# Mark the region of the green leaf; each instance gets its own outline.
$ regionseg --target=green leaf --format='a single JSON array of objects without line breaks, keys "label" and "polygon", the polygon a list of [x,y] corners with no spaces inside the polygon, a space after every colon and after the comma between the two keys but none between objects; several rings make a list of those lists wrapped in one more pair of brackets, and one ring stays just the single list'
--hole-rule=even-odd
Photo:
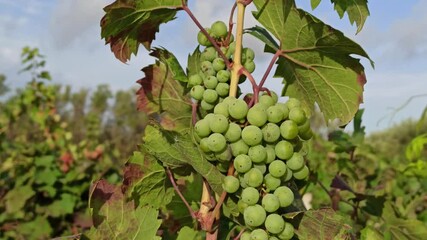
[{"label": "green leaf", "polygon": [[363,87],[366,82],[364,69],[358,60],[350,55],[358,55],[370,59],[365,51],[357,44],[345,36],[339,31],[325,24],[307,12],[296,8],[294,1],[290,0],[275,1],[259,0],[253,0],[259,12],[254,13],[255,18],[280,41],[282,54],[277,62],[278,66],[274,77],[282,77],[285,84],[284,95],[301,99],[308,113],[312,111],[316,102],[324,114],[326,120],[340,119],[342,125],[347,124],[354,116],[363,100]]},{"label": "green leaf", "polygon": [[96,183],[91,192],[90,199],[90,205],[92,212],[93,221],[94,225],[89,232],[85,233],[83,239],[112,239],[116,240],[123,239],[148,239],[146,240],[158,239],[156,235],[157,231],[161,224],[161,220],[158,219],[158,211],[150,206],[140,207],[135,208],[133,201],[127,201],[121,190],[121,188],[110,184],[106,180],[101,180]]},{"label": "green leaf", "polygon": [[181,134],[160,129],[160,126],[148,125],[145,129],[145,131],[143,139],[144,143],[142,147],[166,165],[170,167],[174,168],[186,165],[190,165],[207,180],[212,188],[216,193],[221,194],[223,190],[221,185],[223,176],[216,167],[206,160],[198,148],[193,142],[192,134],[188,132]]},{"label": "green leaf", "polygon": [[245,33],[249,34],[257,38],[266,44],[266,48],[267,46],[272,51],[276,51],[279,49],[279,45],[277,43],[274,39],[266,29],[259,26],[256,26],[251,28],[245,29],[244,33]]},{"label": "green leaf", "polygon": [[368,16],[370,15],[368,7],[368,1],[366,0],[331,0],[332,3],[334,3],[334,7],[338,14],[339,14],[340,18],[343,18],[344,14],[347,13],[349,20],[352,25],[356,22],[357,30],[356,34],[360,32],[361,31]]},{"label": "green leaf", "polygon": [[196,231],[192,228],[185,226],[182,228],[181,228],[178,234],[178,236],[176,240],[201,240],[201,236],[200,236],[198,231]]},{"label": "green leaf", "polygon": [[383,240],[384,238],[377,230],[371,227],[368,226],[361,230],[361,240]]},{"label": "green leaf", "polygon": [[130,159],[124,171],[124,184],[122,188],[126,193],[134,199],[137,206],[143,206],[148,205],[158,209],[162,206],[167,205],[171,201],[174,194],[173,188],[167,187],[165,186],[166,182],[166,174],[164,169],[153,156],[139,152],[134,152],[134,154]]},{"label": "green leaf", "polygon": [[311,6],[312,10],[313,10],[318,7],[319,3],[320,5],[321,0],[311,0]]},{"label": "green leaf", "polygon": [[4,198],[5,199],[6,211],[8,213],[14,213],[25,209],[22,209],[25,207],[27,200],[28,200],[35,195],[35,193],[30,185],[24,185],[26,186],[21,186],[13,188],[13,189],[8,192],[7,193]]},{"label": "green leaf", "polygon": [[344,218],[331,209],[322,209],[318,210],[311,210],[300,213],[298,217],[302,218],[295,232],[300,240],[311,239],[325,240],[330,239],[348,239],[351,228],[350,226],[344,223]]},{"label": "green leaf", "polygon": [[18,224],[16,231],[22,236],[25,236],[25,239],[33,240],[40,239],[51,239],[49,238],[53,230],[47,218],[46,218],[42,216],[38,216],[32,221]]},{"label": "green leaf", "polygon": [[64,193],[62,194],[61,195],[61,199],[55,201],[51,204],[47,206],[45,210],[48,215],[54,217],[60,217],[65,215],[74,213],[74,208],[78,199],[77,198],[76,196],[70,194]]},{"label": "green leaf", "polygon": [[188,56],[187,73],[188,77],[189,76],[195,75],[199,73],[201,68],[200,67],[201,63],[200,59],[201,55],[201,52],[198,46],[191,55]]},{"label": "green leaf", "polygon": [[178,81],[174,80],[171,72],[166,65],[160,62],[155,62],[157,63],[144,68],[145,77],[137,82],[142,86],[137,92],[138,98],[138,109],[156,118],[165,129],[176,131],[182,131],[190,128],[191,122],[191,101],[183,86]]},{"label": "green leaf", "polygon": [[177,59],[172,53],[167,50],[163,48],[154,48],[154,50],[149,54],[157,58],[168,67],[168,69],[170,72],[173,79],[183,82],[188,82],[188,79],[184,71],[180,65],[178,60]]},{"label": "green leaf", "polygon": [[116,0],[116,1],[104,8],[105,14],[101,21],[101,37],[106,40],[106,43],[110,45],[112,51],[121,62],[126,62],[130,59],[132,54],[136,55],[140,44],[142,44],[148,51],[151,47],[151,43],[155,38],[155,34],[159,31],[159,27],[162,23],[166,23],[174,19],[177,12],[182,5],[180,0],[167,0],[145,1],[141,0],[131,1]]}]

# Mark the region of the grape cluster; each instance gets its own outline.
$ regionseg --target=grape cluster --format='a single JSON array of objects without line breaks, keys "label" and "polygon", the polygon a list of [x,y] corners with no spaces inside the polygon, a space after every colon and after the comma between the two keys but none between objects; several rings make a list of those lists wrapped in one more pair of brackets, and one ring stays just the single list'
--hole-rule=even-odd
[{"label": "grape cluster", "polygon": [[298,100],[291,98],[285,103],[278,103],[278,96],[272,91],[271,95],[265,94],[259,97],[259,102],[250,108],[244,100],[228,96],[214,107],[214,112],[208,114],[202,119],[196,122],[194,130],[199,143],[200,148],[212,162],[216,163],[220,170],[226,172],[231,160],[236,174],[224,177],[223,187],[225,191],[239,196],[238,205],[239,210],[243,215],[244,222],[251,231],[243,234],[241,239],[261,240],[274,239],[290,239],[293,235],[293,226],[285,221],[279,213],[285,208],[291,205],[294,199],[294,193],[284,183],[294,178],[300,180],[305,179],[308,175],[309,171],[305,163],[302,151],[303,141],[310,139],[312,135],[309,121]]},{"label": "grape cluster", "polygon": [[[188,82],[189,86],[192,87],[190,93],[193,99],[199,101],[202,109],[209,112],[212,112],[217,103],[222,101],[229,93],[230,85],[229,85],[231,73],[227,68],[226,64],[211,43],[202,32],[199,32],[197,38],[200,45],[205,47],[200,57],[200,67],[199,72],[190,76]],[[216,42],[225,56],[231,60],[235,49],[235,43],[232,36],[227,40],[228,33],[226,24],[220,20],[212,24],[210,28],[205,29]],[[253,50],[249,48],[243,48],[242,53],[242,63],[247,70],[252,73],[255,69],[254,59],[255,55]]]}]

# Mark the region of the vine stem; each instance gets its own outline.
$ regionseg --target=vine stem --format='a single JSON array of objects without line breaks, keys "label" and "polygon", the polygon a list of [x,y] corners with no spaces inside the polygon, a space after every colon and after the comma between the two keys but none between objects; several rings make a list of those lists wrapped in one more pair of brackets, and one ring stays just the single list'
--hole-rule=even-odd
[{"label": "vine stem", "polygon": [[227,47],[230,43],[230,39],[232,34],[233,24],[234,26],[233,19],[235,10],[237,6],[237,3],[234,3],[232,8],[231,11],[229,19],[229,29],[226,40]]},{"label": "vine stem", "polygon": [[259,85],[259,88],[262,88],[267,78],[271,71],[274,64],[279,57],[282,53],[281,49],[277,50],[270,62],[268,68],[267,68]]},{"label": "vine stem", "polygon": [[236,44],[235,51],[233,55],[234,56],[232,69],[231,70],[231,78],[230,85],[229,96],[236,97],[237,93],[238,84],[239,78],[239,71],[242,67],[241,59],[242,49],[243,33],[244,19],[245,9],[246,5],[238,0],[236,0],[237,8],[237,19],[236,40]]},{"label": "vine stem", "polygon": [[196,215],[195,213],[188,202],[187,201],[179,189],[176,183],[172,173],[169,167],[168,168],[167,166],[166,171],[171,182],[175,190],[179,196],[186,206],[190,214],[193,219],[196,219]]}]

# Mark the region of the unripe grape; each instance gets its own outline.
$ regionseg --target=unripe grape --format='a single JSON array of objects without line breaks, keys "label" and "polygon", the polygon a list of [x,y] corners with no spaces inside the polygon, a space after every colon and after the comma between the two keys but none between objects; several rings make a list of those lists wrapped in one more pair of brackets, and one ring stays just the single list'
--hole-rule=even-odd
[{"label": "unripe grape", "polygon": [[218,81],[216,77],[214,76],[209,76],[204,79],[204,86],[208,89],[215,89],[218,83]]},{"label": "unripe grape", "polygon": [[263,163],[259,164],[254,164],[253,167],[259,170],[261,170],[259,171],[263,174],[265,174],[267,170],[267,165]]},{"label": "unripe grape", "polygon": [[201,138],[203,138],[209,136],[211,132],[209,121],[205,119],[200,119],[202,120],[197,121],[194,127],[194,130],[197,135]]},{"label": "unripe grape", "polygon": [[[216,157],[218,161],[223,162],[229,162],[232,158],[231,149],[228,147],[226,147],[223,151],[216,153],[215,152],[215,157]],[[226,166],[227,170],[228,170],[228,165]]]},{"label": "unripe grape", "polygon": [[256,187],[260,186],[263,182],[263,175],[261,171],[255,168],[253,168],[248,171],[248,172],[244,174],[244,179],[248,186],[252,187]]},{"label": "unripe grape", "polygon": [[223,103],[225,103],[229,106],[230,105],[235,101],[236,101],[236,98],[233,96],[228,96],[224,98]]},{"label": "unripe grape", "polygon": [[293,171],[292,170],[288,168],[286,171],[285,175],[281,178],[284,182],[286,182],[292,179],[293,173]]},{"label": "unripe grape", "polygon": [[293,225],[287,222],[285,222],[284,230],[278,235],[278,238],[281,240],[291,240],[294,235],[294,229]]},{"label": "unripe grape", "polygon": [[214,69],[213,68],[211,69],[206,70],[208,71],[203,72],[203,74],[205,77],[205,78],[213,76],[211,77],[215,77],[216,75],[216,73]]},{"label": "unripe grape", "polygon": [[267,216],[265,222],[265,226],[268,232],[272,233],[273,234],[278,234],[282,232],[284,230],[285,226],[285,222],[282,216],[281,216],[277,214],[271,214]]},{"label": "unripe grape", "polygon": [[232,176],[228,176],[224,177],[222,186],[224,190],[228,193],[234,193],[238,190],[240,186],[240,182],[239,181],[236,177]]},{"label": "unripe grape", "polygon": [[262,132],[264,141],[269,143],[273,143],[279,139],[280,135],[280,127],[273,123],[268,123],[262,128]]},{"label": "unripe grape", "polygon": [[267,154],[267,159],[265,163],[268,164],[272,162],[276,159],[276,155],[275,152],[274,147],[270,145],[266,145],[265,150],[266,148]]},{"label": "unripe grape", "polygon": [[308,140],[312,138],[313,137],[313,133],[311,129],[307,130],[309,131],[301,132],[299,134],[300,138],[304,140]]},{"label": "unripe grape", "polygon": [[232,55],[234,54],[236,45],[236,42],[231,42],[227,51],[227,55],[231,56]]},{"label": "unripe grape", "polygon": [[298,131],[299,133],[303,132],[310,131],[310,121],[308,118],[302,125],[298,125]]},{"label": "unripe grape", "polygon": [[208,103],[215,103],[218,99],[218,95],[216,91],[211,89],[206,89],[203,94],[203,100]]},{"label": "unripe grape", "polygon": [[[208,39],[203,33],[204,32],[200,31],[199,32],[197,36],[198,43],[203,46],[210,46],[212,45]],[[209,28],[205,28],[206,31],[210,30]]]},{"label": "unripe grape", "polygon": [[228,129],[224,135],[227,141],[232,143],[238,141],[241,137],[241,129],[239,125],[235,123],[231,122],[233,123],[230,123]]},{"label": "unripe grape", "polygon": [[249,146],[241,139],[237,141],[230,144],[231,149],[232,153],[233,156],[237,156],[241,154],[247,154],[249,149]]},{"label": "unripe grape", "polygon": [[259,193],[257,189],[253,187],[248,187],[242,190],[241,197],[242,201],[249,205],[250,206],[255,205],[259,200]]},{"label": "unripe grape", "polygon": [[285,119],[283,120],[288,119],[289,114],[289,110],[286,104],[282,103],[277,103],[276,106],[278,106],[282,109],[283,115],[283,119]]},{"label": "unripe grape", "polygon": [[268,235],[266,231],[262,229],[256,229],[251,232],[251,238],[249,239],[254,240],[268,240]]},{"label": "unripe grape", "polygon": [[236,156],[233,163],[235,168],[237,172],[241,173],[245,173],[249,171],[252,167],[252,162],[248,155],[243,154]]},{"label": "unripe grape", "polygon": [[222,134],[218,133],[212,133],[208,138],[210,144],[209,147],[211,151],[215,152],[219,152],[223,151],[226,147],[226,140],[224,136]]},{"label": "unripe grape", "polygon": [[245,224],[251,227],[256,227],[261,226],[264,222],[266,217],[266,213],[262,206],[255,204],[257,205],[249,206],[247,207],[244,212],[244,218]]},{"label": "unripe grape", "polygon": [[243,214],[245,209],[249,206],[247,203],[245,203],[241,198],[239,201],[238,199],[237,205],[239,212]]},{"label": "unripe grape", "polygon": [[261,129],[255,126],[251,125],[247,126],[242,130],[242,139],[246,144],[250,146],[254,146],[260,144],[262,141],[263,137]]},{"label": "unripe grape", "polygon": [[219,70],[216,75],[217,78],[220,83],[225,83],[229,81],[230,79],[230,75],[231,77],[230,71],[226,70]]},{"label": "unripe grape", "polygon": [[271,96],[274,102],[274,104],[277,104],[278,102],[279,97],[278,96],[276,92],[272,91],[270,91]]},{"label": "unripe grape", "polygon": [[226,173],[228,172],[229,164],[228,162],[218,162],[216,165],[217,169],[222,173]]},{"label": "unripe grape", "polygon": [[253,61],[255,57],[255,55],[254,51],[250,48],[244,48],[243,50],[245,53],[247,61],[248,60]]},{"label": "unripe grape", "polygon": [[268,108],[266,112],[267,114],[267,118],[269,122],[274,123],[278,123],[283,120],[284,116],[284,114],[282,109],[283,108],[278,105],[273,105]]},{"label": "unripe grape", "polygon": [[200,141],[199,146],[202,151],[206,153],[207,153],[211,152],[209,148],[209,143],[208,138],[202,138]]},{"label": "unripe grape", "polygon": [[207,61],[203,61],[200,66],[200,67],[203,73],[204,72],[205,72],[211,69],[213,70],[213,67],[211,61],[205,60]]},{"label": "unripe grape", "polygon": [[228,83],[218,83],[215,89],[217,92],[219,96],[224,97],[228,95],[229,93],[229,91],[230,87]]},{"label": "unripe grape", "polygon": [[203,96],[205,90],[203,86],[197,85],[195,86],[193,86],[190,93],[192,98],[194,98],[196,100],[200,100],[204,97]]},{"label": "unripe grape", "polygon": [[202,84],[203,80],[203,78],[198,74],[193,74],[195,75],[191,75],[188,80],[188,83],[190,86],[194,86]]},{"label": "unripe grape", "polygon": [[259,103],[260,103],[264,104],[267,108],[274,105],[275,104],[275,100],[270,96],[267,94],[263,94],[263,95],[259,97]]},{"label": "unripe grape", "polygon": [[274,236],[270,236],[268,240],[280,240],[280,239]]},{"label": "unripe grape", "polygon": [[280,131],[283,138],[289,140],[295,139],[298,135],[298,128],[295,122],[291,120],[287,120],[283,122],[280,127]]},{"label": "unripe grape", "polygon": [[204,100],[203,99],[200,103],[201,108],[204,110],[209,111],[214,109],[215,105],[207,102]]},{"label": "unripe grape", "polygon": [[213,118],[215,115],[214,113],[208,113],[203,119],[207,120],[209,122],[210,124],[210,122]]},{"label": "unripe grape", "polygon": [[229,112],[230,116],[237,120],[244,119],[246,116],[248,111],[248,107],[246,103],[246,102],[241,99],[236,99],[236,100],[229,104]]},{"label": "unripe grape", "polygon": [[260,127],[264,125],[267,121],[267,114],[265,109],[265,105],[259,104],[260,103],[256,104],[251,108],[249,110],[247,114],[247,119],[250,124]]},{"label": "unripe grape", "polygon": [[240,184],[243,189],[247,189],[245,188],[249,187],[246,182],[245,183],[244,176],[240,174],[238,176],[240,183]]},{"label": "unripe grape", "polygon": [[293,150],[293,146],[290,142],[283,140],[279,142],[278,142],[275,147],[276,156],[281,159],[283,160],[287,160],[288,159],[292,156],[294,152]]},{"label": "unripe grape", "polygon": [[227,117],[229,116],[228,109],[228,104],[221,102],[222,103],[218,103],[214,108],[214,114],[219,114],[224,116]]},{"label": "unripe grape", "polygon": [[227,36],[227,27],[225,23],[221,21],[215,21],[211,26],[211,32],[213,37],[218,38],[223,38]]},{"label": "unripe grape", "polygon": [[250,73],[253,73],[256,68],[255,62],[254,62],[250,60],[246,59],[246,62],[244,64],[245,69]]},{"label": "unripe grape", "polygon": [[249,148],[248,155],[253,163],[265,163],[267,159],[267,150],[261,145],[256,145]]},{"label": "unripe grape", "polygon": [[285,186],[280,186],[282,187],[278,187],[274,192],[274,195],[279,199],[281,208],[282,207],[287,207],[291,205],[294,200],[294,195],[291,189]]},{"label": "unripe grape", "polygon": [[223,59],[221,58],[215,58],[212,63],[213,69],[217,72],[221,70],[224,70],[225,68],[225,64]]},{"label": "unripe grape", "polygon": [[[264,182],[266,189],[267,192],[273,191],[277,189],[280,185],[281,187],[281,180],[278,178],[273,177],[270,173],[268,174],[266,174],[264,178]],[[292,177],[292,174],[291,175]]]},{"label": "unripe grape", "polygon": [[266,194],[262,199],[262,205],[265,210],[270,213],[276,212],[279,208],[280,206],[280,202],[278,198],[273,194]]},{"label": "unripe grape", "polygon": [[301,107],[301,103],[298,99],[294,98],[290,98],[286,103],[287,106],[290,111],[292,108]]},{"label": "unripe grape", "polygon": [[298,108],[294,107],[296,108],[292,108],[289,113],[289,119],[293,121],[298,125],[302,125],[306,122],[307,118],[305,114],[305,113],[302,108]]},{"label": "unripe grape", "polygon": [[246,61],[246,55],[244,51],[242,51],[241,54],[241,62],[243,65]]},{"label": "unripe grape", "polygon": [[279,178],[286,174],[287,166],[283,161],[279,160],[276,160],[271,163],[270,162],[269,169],[269,173],[274,177]]},{"label": "unripe grape", "polygon": [[240,240],[251,240],[251,236],[250,232],[245,232],[240,236]]},{"label": "unripe grape", "polygon": [[301,170],[294,172],[293,173],[293,177],[298,180],[302,180],[307,178],[309,174],[309,170],[307,166],[304,166]]},{"label": "unripe grape", "polygon": [[217,133],[225,133],[227,130],[229,126],[229,124],[228,119],[224,116],[219,114],[215,114],[213,118],[209,121],[209,126],[212,132]]},{"label": "unripe grape", "polygon": [[304,166],[304,159],[302,155],[300,153],[296,152],[295,152],[289,160],[287,160],[286,164],[288,168],[294,171],[294,175],[295,173],[295,171],[297,171],[301,170]]}]

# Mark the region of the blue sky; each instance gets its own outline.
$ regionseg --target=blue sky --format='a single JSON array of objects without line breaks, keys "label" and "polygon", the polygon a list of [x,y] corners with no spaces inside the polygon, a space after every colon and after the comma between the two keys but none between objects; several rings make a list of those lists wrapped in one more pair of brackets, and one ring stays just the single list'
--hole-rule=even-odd
[{"label": "blue sky", "polygon": [[[112,89],[126,89],[135,85],[135,81],[143,76],[140,69],[153,61],[144,50],[127,64],[123,64],[114,58],[109,49],[100,38],[99,21],[103,14],[102,8],[112,0],[76,0],[70,1],[48,0],[0,0],[0,72],[8,76],[8,84],[14,87],[24,85],[29,76],[16,74],[20,67],[20,52],[22,47],[26,45],[39,48],[43,54],[47,56],[48,68],[54,78],[54,82],[72,85],[74,89],[93,88],[99,84],[106,83],[110,84]],[[374,0],[369,1],[371,15],[368,19],[362,32],[355,36],[356,27],[350,25],[346,15],[341,20],[335,12],[329,0],[323,0],[319,7],[313,13],[325,22],[342,31],[349,37],[361,44],[376,63],[374,71],[364,59],[368,81],[365,87],[364,98],[365,102],[362,106],[365,110],[364,122],[368,132],[383,129],[406,118],[418,118],[427,103],[427,97],[416,98],[391,120],[392,109],[402,105],[410,96],[427,94],[427,17],[427,1],[419,0]],[[173,51],[184,66],[187,56],[196,46],[197,29],[185,14],[179,12],[177,20],[167,25],[163,25],[153,46],[163,46],[169,49],[177,49]],[[208,26],[215,20],[228,20],[229,7],[234,1],[190,0],[190,6],[203,25]],[[269,60],[269,55],[265,55],[260,52],[263,46],[251,37],[245,37],[245,43],[257,51],[257,70],[254,77],[259,77]],[[310,0],[296,0],[298,6],[310,11]],[[266,86],[280,88],[280,80],[274,79]],[[248,11],[246,27],[256,24]]]}]

